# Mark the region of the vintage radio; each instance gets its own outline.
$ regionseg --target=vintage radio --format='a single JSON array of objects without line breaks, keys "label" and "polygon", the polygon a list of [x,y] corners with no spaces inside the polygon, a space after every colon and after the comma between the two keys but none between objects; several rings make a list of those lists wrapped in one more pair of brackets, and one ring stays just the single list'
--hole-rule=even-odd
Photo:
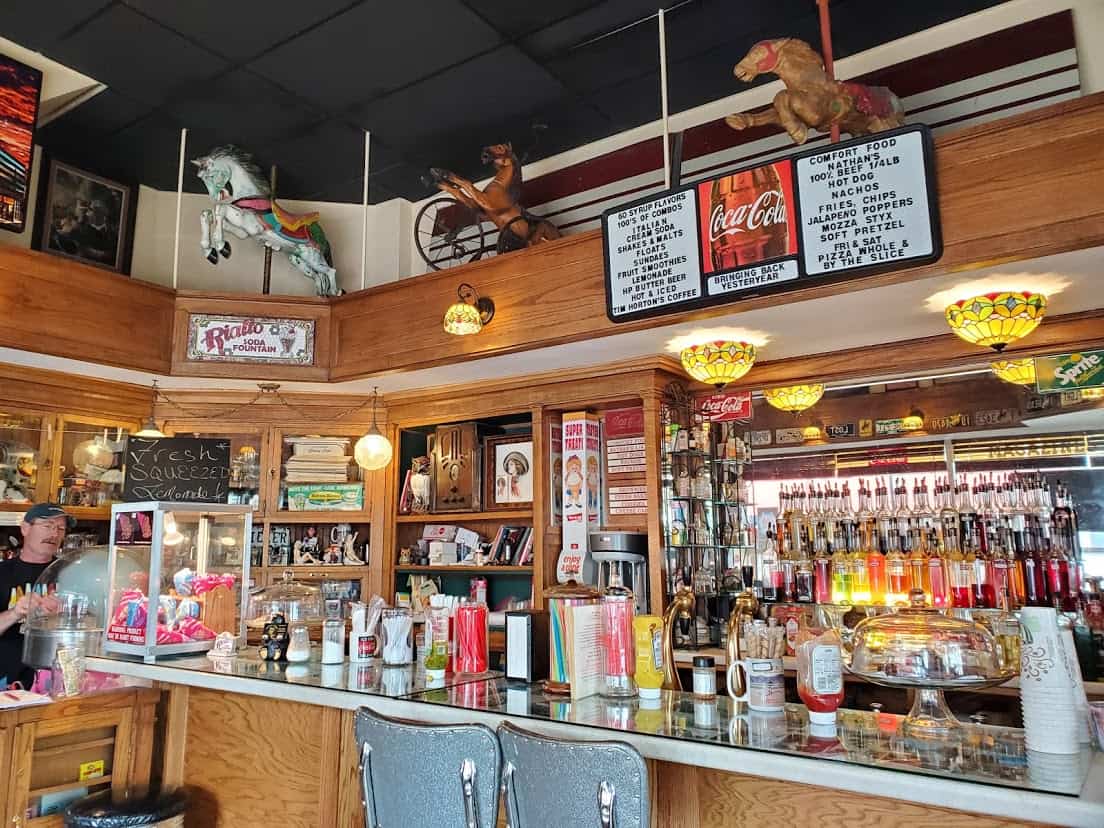
[{"label": "vintage radio", "polygon": [[434,435],[433,456],[435,487],[434,512],[438,513],[479,510],[481,506],[480,497],[482,477],[481,437],[476,423],[462,423],[460,424],[438,426]]}]

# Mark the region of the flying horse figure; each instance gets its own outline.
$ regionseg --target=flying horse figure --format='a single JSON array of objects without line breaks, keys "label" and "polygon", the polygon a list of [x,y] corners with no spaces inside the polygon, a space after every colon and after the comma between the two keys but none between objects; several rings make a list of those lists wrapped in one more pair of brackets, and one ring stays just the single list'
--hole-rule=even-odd
[{"label": "flying horse figure", "polygon": [[778,76],[787,88],[776,95],[771,108],[760,112],[729,115],[725,120],[730,127],[737,130],[769,124],[780,124],[798,145],[805,143],[810,127],[826,133],[834,125],[853,136],[861,136],[901,126],[905,123],[904,109],[896,95],[887,88],[834,80],[828,77],[821,56],[806,42],[791,37],[757,42],[734,68],[734,76],[748,83],[761,74],[772,73]]},{"label": "flying horse figure", "polygon": [[230,258],[231,248],[224,235],[226,231],[243,240],[253,238],[274,251],[286,253],[291,264],[314,282],[318,296],[339,296],[330,245],[319,221],[319,213],[294,214],[280,207],[274,199],[266,175],[248,153],[232,145],[214,148],[208,155],[192,160],[214,204],[213,209],[201,211],[201,246],[211,264],[217,265],[219,256]]}]

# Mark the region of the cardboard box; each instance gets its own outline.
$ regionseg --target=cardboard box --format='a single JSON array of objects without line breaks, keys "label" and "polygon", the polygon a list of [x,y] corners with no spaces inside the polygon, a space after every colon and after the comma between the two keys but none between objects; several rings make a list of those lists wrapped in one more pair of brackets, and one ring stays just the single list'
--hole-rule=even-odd
[{"label": "cardboard box", "polygon": [[363,483],[289,484],[287,488],[288,509],[295,512],[310,511],[364,511],[364,492]]}]

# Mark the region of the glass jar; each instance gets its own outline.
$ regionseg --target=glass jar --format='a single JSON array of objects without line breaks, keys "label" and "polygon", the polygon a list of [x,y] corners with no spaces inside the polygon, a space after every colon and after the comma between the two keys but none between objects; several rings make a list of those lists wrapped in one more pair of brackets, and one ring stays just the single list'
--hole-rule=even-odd
[{"label": "glass jar", "polygon": [[489,619],[487,607],[484,603],[463,602],[457,607],[454,618],[455,638],[455,671],[459,673],[478,674],[487,671],[489,663]]},{"label": "glass jar", "polygon": [[696,656],[693,660],[693,696],[703,700],[716,698],[717,681],[714,658],[710,656]]},{"label": "glass jar", "polygon": [[286,657],[289,662],[304,662],[310,659],[310,639],[309,628],[306,623],[297,622],[289,625],[289,640]]},{"label": "glass jar", "polygon": [[389,666],[401,666],[413,663],[413,617],[410,607],[384,608],[381,619],[381,642],[383,664]]},{"label": "glass jar", "polygon": [[622,585],[620,573],[614,569],[610,574],[610,583],[601,596],[601,608],[603,643],[606,655],[604,695],[608,697],[629,697],[636,696],[637,690],[634,678],[635,668],[635,647],[633,631],[633,622],[635,611],[635,599],[632,591]]},{"label": "glass jar", "polygon": [[321,660],[323,664],[343,664],[345,653],[345,621],[340,618],[328,618],[323,622],[322,639],[322,656]]}]

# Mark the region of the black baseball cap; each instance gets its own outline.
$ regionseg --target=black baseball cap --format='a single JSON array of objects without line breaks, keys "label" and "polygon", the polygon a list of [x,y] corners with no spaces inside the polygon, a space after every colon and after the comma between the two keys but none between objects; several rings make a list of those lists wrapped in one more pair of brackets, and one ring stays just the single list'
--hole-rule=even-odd
[{"label": "black baseball cap", "polygon": [[23,518],[24,522],[30,523],[39,519],[47,519],[60,516],[68,517],[67,512],[58,504],[47,502],[43,502],[32,505],[25,513]]}]

